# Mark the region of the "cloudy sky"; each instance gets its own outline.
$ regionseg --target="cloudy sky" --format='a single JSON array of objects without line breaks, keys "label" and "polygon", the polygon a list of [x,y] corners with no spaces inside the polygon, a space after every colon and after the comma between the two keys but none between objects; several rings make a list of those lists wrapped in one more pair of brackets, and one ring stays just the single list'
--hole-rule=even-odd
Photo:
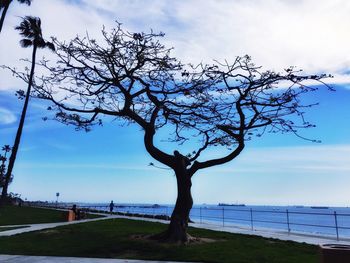
[{"label": "cloudy sky", "polygon": [[[193,63],[232,60],[239,55],[249,54],[257,65],[262,65],[264,69],[282,70],[291,65],[301,68],[308,73],[329,73],[335,76],[328,82],[336,88],[336,93],[322,90],[306,100],[321,102],[319,106],[308,111],[307,115],[318,127],[304,132],[306,136],[322,140],[321,144],[310,143],[291,136],[268,136],[249,143],[243,154],[229,164],[203,171],[195,176],[193,186],[194,203],[242,202],[249,204],[292,204],[349,205],[350,161],[350,88],[350,1],[344,0],[193,0],[94,0],[34,0],[30,8],[15,1],[10,7],[0,39],[0,64],[23,68],[28,65],[20,59],[30,58],[31,50],[20,48],[18,42],[20,38],[14,28],[25,15],[39,16],[42,20],[43,33],[48,38],[53,35],[62,40],[69,40],[78,34],[83,35],[87,33],[98,40],[102,26],[113,28],[115,19],[122,23],[124,28],[133,32],[152,30],[166,32],[164,43],[169,47],[174,47],[173,55],[185,62]],[[112,122],[89,133],[75,132],[73,127],[64,126],[54,122],[42,122],[41,118],[45,115],[43,102],[32,100],[14,173],[15,178],[10,190],[30,199],[53,200],[56,192],[60,192],[63,201],[102,201],[156,203],[173,203],[176,197],[175,179],[171,171],[156,169],[147,165],[153,161],[144,150],[141,133],[137,127],[119,127]],[[25,86],[20,80],[13,78],[9,72],[0,70],[0,145],[12,144],[22,103],[15,98],[14,91]],[[40,51],[38,56],[53,57],[49,52]],[[212,151],[212,155],[221,153]]]}]

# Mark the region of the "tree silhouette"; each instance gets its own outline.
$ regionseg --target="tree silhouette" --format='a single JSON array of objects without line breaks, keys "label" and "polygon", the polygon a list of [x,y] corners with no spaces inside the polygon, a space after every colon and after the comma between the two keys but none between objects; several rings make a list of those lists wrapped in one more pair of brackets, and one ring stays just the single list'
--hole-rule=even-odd
[{"label": "tree silhouette", "polygon": [[[5,183],[6,165],[7,158],[7,154],[11,151],[11,149],[9,145],[5,145],[2,147],[2,151],[5,153],[2,155],[0,153],[0,189],[2,189]],[[11,182],[11,179],[10,180]]]},{"label": "tree silhouette", "polygon": [[[1,13],[0,24],[0,33],[1,33],[5,18],[9,7],[13,0],[0,0],[0,9]],[[23,4],[27,4],[29,6],[31,4],[32,0],[17,0],[19,3]]]},{"label": "tree silhouette", "polygon": [[[41,21],[39,17],[26,16],[22,21],[19,26],[15,29],[20,31],[20,35],[24,37],[20,42],[21,46],[25,48],[29,47],[33,48],[32,54],[31,67],[30,73],[28,77],[28,85],[27,90],[25,96],[24,103],[14,143],[9,160],[9,161],[5,178],[5,182],[2,191],[1,199],[4,200],[7,196],[8,186],[11,177],[19,146],[27,110],[33,81],[35,66],[36,55],[37,49],[49,48],[54,51],[54,47],[53,43],[44,40],[42,34],[41,25]],[[24,92],[19,92],[20,94],[23,93],[24,96]]]},{"label": "tree silhouette", "polygon": [[[104,42],[100,43],[88,37],[77,37],[69,43],[54,40],[57,50],[58,61],[53,67],[47,60],[40,63],[50,74],[35,83],[35,96],[53,102],[49,109],[55,113],[55,119],[63,123],[74,125],[77,129],[90,130],[93,125],[102,125],[108,116],[140,126],[143,132],[145,148],[154,159],[172,169],[175,173],[177,181],[177,199],[167,231],[155,236],[163,241],[188,242],[191,238],[187,233],[189,214],[193,204],[191,193],[192,177],[199,170],[226,163],[237,157],[245,147],[245,142],[268,132],[290,132],[298,135],[298,129],[313,127],[304,118],[304,109],[313,105],[301,105],[300,96],[317,89],[304,83],[310,80],[321,82],[325,75],[305,75],[291,67],[280,73],[265,71],[253,64],[248,56],[238,57],[231,63],[216,63],[212,65],[184,65],[170,55],[171,50],[162,45],[159,40],[163,33],[132,33],[124,31],[119,24],[109,33],[103,28],[102,33]],[[175,148],[172,154],[159,147],[159,135],[162,130],[169,132],[169,143],[174,143]],[[204,159],[204,152],[214,146],[226,148],[221,157]],[[187,150],[196,144],[196,149]],[[179,150],[185,147],[187,152]]]}]

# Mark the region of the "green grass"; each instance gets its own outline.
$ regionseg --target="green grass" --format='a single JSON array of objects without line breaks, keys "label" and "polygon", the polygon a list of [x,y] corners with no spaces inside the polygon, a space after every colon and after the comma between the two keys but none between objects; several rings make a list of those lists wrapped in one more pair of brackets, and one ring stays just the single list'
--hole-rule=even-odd
[{"label": "green grass", "polygon": [[194,228],[189,229],[190,234],[194,236],[215,239],[217,242],[186,245],[165,244],[152,241],[131,238],[131,236],[158,233],[165,230],[166,225],[158,223],[123,219],[113,219],[72,225],[7,237],[0,237],[0,254],[14,254],[89,257],[117,258],[182,261],[216,262],[263,263],[306,263],[319,262],[317,246],[244,235],[226,233]]},{"label": "green grass", "polygon": [[[40,223],[45,223],[62,222],[66,221],[66,211],[60,211],[52,209],[37,208],[24,206],[18,207],[20,206],[5,206],[0,208],[0,226],[11,225],[33,224]],[[94,218],[100,216],[92,215],[88,215],[88,218]]]}]

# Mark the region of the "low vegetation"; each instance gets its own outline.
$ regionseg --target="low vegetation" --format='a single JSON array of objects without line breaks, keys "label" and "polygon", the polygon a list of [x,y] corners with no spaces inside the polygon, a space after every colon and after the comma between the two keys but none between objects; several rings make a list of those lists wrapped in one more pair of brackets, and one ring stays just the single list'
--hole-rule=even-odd
[{"label": "low vegetation", "polygon": [[189,235],[202,238],[206,242],[183,245],[162,243],[143,238],[144,236],[165,231],[167,226],[163,224],[135,220],[121,219],[110,219],[60,227],[13,236],[0,238],[0,254],[17,254],[85,257],[119,258],[138,259],[210,262],[271,263],[290,263],[294,262],[305,263],[319,262],[317,246],[251,236],[212,231],[203,229],[189,228]]}]

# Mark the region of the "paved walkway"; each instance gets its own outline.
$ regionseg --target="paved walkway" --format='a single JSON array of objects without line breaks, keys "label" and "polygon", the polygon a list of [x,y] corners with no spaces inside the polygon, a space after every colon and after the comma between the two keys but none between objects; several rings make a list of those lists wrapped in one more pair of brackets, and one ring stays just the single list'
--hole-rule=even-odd
[{"label": "paved walkway", "polygon": [[119,216],[112,216],[103,214],[104,217],[89,219],[80,220],[68,222],[49,223],[35,224],[15,225],[7,225],[2,227],[24,227],[22,228],[14,229],[0,232],[0,237],[3,236],[10,236],[23,233],[40,230],[62,226],[66,225],[83,223],[96,221],[109,219],[113,218],[117,218]]},{"label": "paved walkway", "polygon": [[194,227],[201,228],[218,231],[241,234],[252,235],[259,236],[267,238],[272,238],[287,241],[293,241],[301,243],[305,243],[314,245],[329,244],[329,243],[336,244],[346,244],[350,245],[350,239],[344,239],[337,241],[335,237],[329,236],[319,236],[310,234],[298,233],[292,233],[294,232],[289,233],[285,231],[269,229],[255,229],[253,230],[242,227],[227,227],[217,226],[209,224],[190,224]]}]

